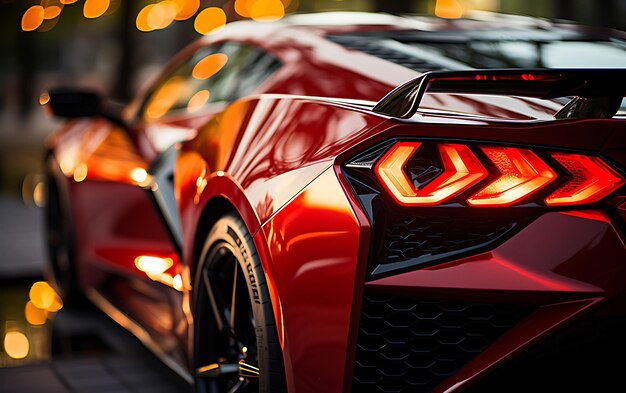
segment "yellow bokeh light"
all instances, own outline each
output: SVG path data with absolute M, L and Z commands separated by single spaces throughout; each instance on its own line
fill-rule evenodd
M 276 21 L 280 19 L 284 16 L 285 10 L 283 3 L 279 0 L 257 0 L 252 3 L 250 10 L 250 16 L 253 20 L 261 22 L 271 22 Z
M 61 12 L 61 7 L 54 5 L 49 5 L 51 6 L 47 6 L 44 10 L 44 19 L 48 20 L 53 19 L 59 16 Z
M 201 80 L 208 79 L 219 71 L 226 64 L 228 60 L 228 55 L 220 53 L 215 53 L 217 54 L 212 54 L 200 60 L 194 67 L 192 71 L 192 76 L 197 79 Z
M 185 80 L 179 76 L 174 76 L 167 81 L 157 92 L 151 99 L 146 108 L 146 116 L 150 119 L 157 119 L 161 117 L 175 104 L 185 88 Z
M 18 331 L 13 331 L 11 332 L 7 332 L 4 339 L 4 347 L 6 354 L 10 357 L 14 359 L 23 359 L 28 355 L 30 347 L 28 339 L 24 334 Z
M 197 32 L 204 35 L 217 32 L 224 28 L 227 20 L 226 15 L 222 9 L 217 7 L 210 7 L 201 11 L 196 17 L 194 23 L 194 27 Z
M 190 18 L 196 13 L 199 8 L 200 4 L 200 0 L 176 0 L 180 7 L 177 14 L 175 18 L 177 20 L 185 20 Z
M 32 325 L 37 326 L 45 324 L 47 320 L 48 312 L 46 309 L 42 309 L 37 307 L 30 301 L 25 305 L 25 317 L 28 323 Z
M 75 2 L 79 0 L 60 0 L 60 3 L 66 5 L 75 3 Z
M 76 167 L 73 172 L 73 177 L 76 182 L 80 182 L 84 181 L 87 177 L 88 172 L 88 168 L 86 164 L 81 164 Z
M 187 112 L 191 113 L 195 112 L 202 108 L 209 100 L 210 94 L 209 90 L 201 90 L 196 93 L 192 96 L 188 102 L 187 107 Z
M 437 17 L 450 19 L 461 18 L 463 13 L 463 9 L 457 0 L 437 0 L 435 8 L 435 14 Z
M 29 295 L 30 300 L 33 304 L 35 306 L 41 309 L 47 309 L 53 304 L 54 300 L 57 295 L 54 289 L 46 282 L 42 281 L 38 281 L 33 284 L 30 290 Z
M 85 3 L 83 7 L 83 15 L 87 18 L 97 18 L 101 16 L 106 12 L 110 5 L 110 0 L 85 0 Z
M 27 31 L 32 31 L 38 28 L 43 22 L 45 14 L 43 6 L 36 5 L 32 6 L 26 10 L 22 18 L 21 25 L 22 30 Z
M 163 273 L 173 265 L 173 260 L 170 258 L 165 258 L 150 256 L 140 256 L 135 259 L 135 264 L 138 269 L 143 272 L 149 275 L 158 275 Z

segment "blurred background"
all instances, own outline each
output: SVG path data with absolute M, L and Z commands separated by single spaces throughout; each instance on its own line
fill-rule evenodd
M 78 314 L 65 310 L 53 290 L 41 279 L 45 259 L 40 206 L 43 189 L 40 176 L 44 142 L 57 124 L 55 120 L 45 117 L 38 102 L 41 90 L 56 85 L 77 85 L 94 87 L 121 102 L 127 101 L 178 51 L 194 40 L 219 28 L 225 23 L 248 18 L 271 24 L 292 13 L 324 11 L 363 11 L 431 15 L 443 18 L 459 18 L 477 11 L 499 12 L 551 19 L 575 21 L 587 25 L 626 30 L 626 0 L 211 0 L 0 0 L 0 339 L 0 392 L 34 389 L 45 382 L 46 391 L 66 391 L 73 372 L 88 365 L 90 375 L 114 375 L 127 388 L 132 385 L 120 373 L 114 364 L 126 364 L 137 356 L 144 360 L 142 348 L 128 344 L 132 339 L 107 328 L 107 320 L 94 310 Z M 21 377 L 11 374 L 12 384 L 5 384 L 9 377 L 1 368 L 6 366 L 40 364 L 55 354 L 72 353 L 77 351 L 88 359 L 37 369 L 39 378 L 30 371 Z M 134 370 L 134 379 L 138 374 L 152 375 L 149 380 L 164 391 L 172 391 L 169 382 L 162 382 L 152 369 Z M 53 389 L 53 381 L 65 380 L 65 388 Z M 52 320 L 56 320 L 55 334 L 52 327 Z M 99 381 L 95 376 L 90 383 Z

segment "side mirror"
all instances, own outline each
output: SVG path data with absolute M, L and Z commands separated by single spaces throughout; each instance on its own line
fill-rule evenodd
M 48 90 L 47 94 L 43 92 L 41 102 L 48 105 L 51 111 L 55 116 L 67 118 L 93 117 L 101 114 L 101 108 L 102 100 L 99 93 L 92 91 L 69 88 L 56 88 Z M 44 98 L 48 98 L 46 103 Z
M 61 87 L 50 89 L 42 93 L 40 97 L 40 103 L 45 106 L 55 116 L 65 118 L 86 118 L 100 116 L 122 127 L 130 132 L 130 128 L 122 118 L 122 106 L 113 104 L 104 99 L 99 92 L 91 90 L 85 90 L 70 88 Z

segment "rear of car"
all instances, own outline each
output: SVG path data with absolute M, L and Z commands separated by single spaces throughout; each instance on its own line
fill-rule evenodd
M 336 311 L 350 309 L 348 338 L 340 336 L 337 320 L 319 323 L 327 335 L 337 334 L 336 349 L 310 347 L 309 359 L 301 361 L 329 374 L 296 374 L 291 386 L 310 386 L 317 377 L 357 392 L 499 391 L 607 389 L 622 385 L 619 367 L 612 361 L 626 349 L 626 231 L 626 123 L 622 104 L 626 79 L 622 70 L 588 70 L 626 65 L 623 39 L 552 26 L 484 27 L 479 30 L 457 29 L 430 32 L 393 30 L 331 34 L 327 38 L 343 47 L 379 57 L 420 72 L 453 70 L 440 76 L 438 86 L 427 77 L 396 89 L 399 104 L 384 98 L 373 110 L 387 119 L 379 127 L 364 133 L 336 160 L 333 170 L 320 176 L 263 227 L 270 244 L 285 233 L 289 214 L 295 215 L 298 208 L 317 208 L 315 215 L 299 214 L 290 221 L 326 237 L 319 247 L 341 247 L 342 259 L 356 258 L 353 264 L 323 258 L 323 252 L 308 246 L 309 257 L 293 254 L 292 262 L 319 259 L 292 277 L 304 279 L 314 266 L 326 265 L 327 275 L 314 296 L 321 298 L 336 295 L 336 304 L 326 310 L 331 320 Z M 331 367 L 320 364 L 344 365 L 331 354 L 346 349 L 344 381 L 333 380 Z M 334 221 L 334 232 L 311 219 Z M 358 241 L 344 233 L 358 227 Z M 526 69 L 530 70 L 473 71 L 487 68 Z M 347 290 L 325 288 L 343 282 Z M 565 67 L 586 69 L 541 71 Z M 341 202 L 331 195 L 342 190 Z M 306 304 L 327 304 L 306 298 Z M 425 94 L 429 83 L 433 94 Z

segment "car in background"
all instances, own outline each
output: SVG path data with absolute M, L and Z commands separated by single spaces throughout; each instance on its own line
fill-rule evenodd
M 622 104 L 626 87 L 626 42 L 624 34 L 528 18 L 489 14 L 459 20 L 353 13 L 294 15 L 274 24 L 238 22 L 185 48 L 130 104 L 118 111 L 96 92 L 69 88 L 50 89 L 42 100 L 53 114 L 69 120 L 48 139 L 46 166 L 48 177 L 47 230 L 51 272 L 65 302 L 86 297 L 134 335 L 200 392 L 411 392 L 575 390 L 588 386 L 602 390 L 621 382 L 619 360 L 625 346 L 626 282 L 626 113 Z

